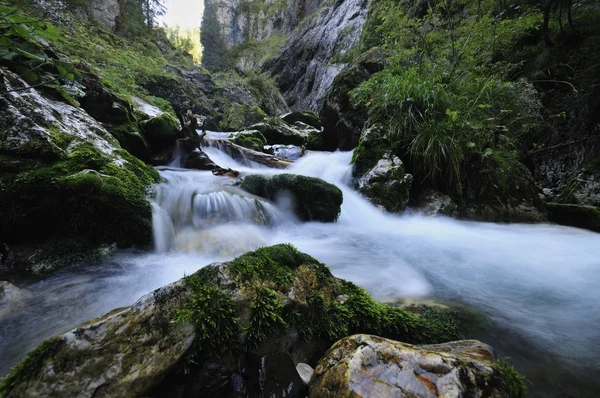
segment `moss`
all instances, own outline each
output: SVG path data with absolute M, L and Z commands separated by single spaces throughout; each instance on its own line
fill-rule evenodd
M 77 237 L 63 237 L 51 239 L 38 249 L 30 259 L 33 265 L 32 270 L 34 275 L 41 276 L 51 273 L 59 269 L 64 268 L 87 261 L 98 259 L 101 254 L 101 250 L 95 245 L 90 244 L 88 240 Z
M 308 110 L 300 111 L 292 112 L 282 117 L 284 121 L 290 124 L 293 124 L 297 122 L 301 122 L 313 127 L 317 129 L 321 129 L 321 124 L 320 120 L 318 116 L 315 112 Z
M 237 135 L 234 140 L 235 143 L 246 148 L 261 152 L 264 150 L 264 147 L 267 143 L 267 141 L 263 134 L 257 131 L 246 133 L 245 132 Z
M 279 195 L 285 192 L 291 193 L 295 198 L 294 209 L 295 213 L 303 220 L 308 221 L 312 221 L 331 222 L 336 221 L 340 214 L 343 197 L 341 190 L 334 185 L 327 183 L 321 179 L 291 174 L 280 174 L 267 179 L 262 176 L 251 175 L 244 178 L 241 187 L 251 193 L 274 201 Z
M 506 394 L 507 393 L 509 398 L 523 398 L 528 397 L 525 377 L 518 373 L 518 371 L 505 360 L 501 359 L 496 362 L 496 367 L 498 375 L 498 384 Z
M 600 208 L 589 206 L 584 206 L 571 204 L 553 203 L 547 203 L 548 215 L 549 221 L 559 224 L 564 225 L 587 229 L 597 232 L 600 232 Z
M 228 107 L 224 113 L 223 118 L 219 124 L 219 127 L 224 131 L 240 131 L 253 124 L 260 122 L 266 115 L 264 111 L 257 106 L 233 103 Z
M 322 150 L 324 144 L 323 140 L 322 133 L 317 131 L 310 131 L 307 139 L 307 143 L 306 145 L 307 149 L 312 150 Z
M 386 152 L 390 152 L 390 142 L 386 137 L 380 126 L 372 126 L 368 132 L 368 134 L 363 134 L 360 139 L 358 146 L 354 151 L 352 161 L 353 165 L 353 175 L 356 177 L 361 177 L 375 166 L 379 160 L 383 158 Z
M 113 128 L 109 128 L 110 133 L 119 141 L 119 143 L 123 148 L 136 157 L 148 163 L 150 159 L 150 149 L 148 144 L 143 135 L 139 133 L 140 129 L 139 125 L 136 123 L 129 123 Z
M 64 341 L 58 337 L 54 337 L 45 341 L 27 355 L 24 360 L 11 369 L 11 372 L 6 376 L 0 380 L 0 397 L 8 396 L 11 391 L 17 386 L 27 380 L 35 379 L 35 377 L 43 368 L 44 361 L 58 351 L 64 343 Z
M 255 296 L 250 305 L 251 315 L 248 327 L 246 331 L 248 343 L 253 349 L 257 349 L 260 343 L 264 341 L 271 335 L 285 329 L 288 325 L 283 319 L 283 305 L 282 301 L 278 296 L 276 292 L 268 288 L 262 287 L 256 292 Z
M 159 152 L 165 149 L 172 147 L 177 139 L 181 137 L 181 132 L 178 121 L 172 116 L 170 114 L 164 113 L 164 114 L 154 117 L 141 123 L 144 138 L 145 138 L 153 152 Z
M 151 242 L 151 209 L 146 197 L 148 188 L 159 179 L 157 172 L 124 150 L 117 150 L 110 157 L 100 152 L 91 144 L 80 144 L 62 161 L 36 168 L 26 169 L 7 177 L 0 189 L 0 200 L 4 205 L 0 211 L 3 221 L 0 227 L 0 236 L 11 242 L 25 241 L 30 242 L 43 241 L 53 237 L 76 236 L 87 239 L 93 243 L 116 243 L 120 246 L 147 245 Z M 123 165 L 119 166 L 112 162 L 112 156 L 122 157 Z
M 185 278 L 185 285 L 191 295 L 188 301 L 174 313 L 174 321 L 178 323 L 192 322 L 196 329 L 195 350 L 199 352 L 204 351 L 215 354 L 221 354 L 233 348 L 232 342 L 236 340 L 240 332 L 239 318 L 237 317 L 235 304 L 231 298 L 219 288 L 207 284 L 201 275 L 194 275 Z

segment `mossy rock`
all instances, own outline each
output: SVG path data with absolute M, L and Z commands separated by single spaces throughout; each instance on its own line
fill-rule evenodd
M 117 127 L 109 128 L 108 129 L 113 136 L 118 140 L 120 145 L 129 152 L 136 157 L 149 164 L 151 157 L 151 153 L 149 145 L 143 135 L 139 133 L 140 129 L 139 125 L 136 123 L 129 123 Z
M 249 129 L 260 131 L 266 139 L 269 145 L 274 145 L 278 144 L 283 145 L 289 145 L 302 146 L 306 144 L 308 135 L 307 133 L 278 119 L 269 118 L 258 124 L 250 126 Z
M 174 146 L 177 139 L 182 137 L 180 126 L 176 118 L 166 113 L 142 122 L 141 125 L 144 137 L 148 143 L 152 152 L 157 153 Z
M 308 110 L 304 111 L 300 111 L 292 112 L 281 117 L 286 122 L 292 125 L 297 122 L 301 122 L 320 130 L 322 126 L 320 120 L 318 116 L 315 112 Z
M 276 200 L 279 196 L 287 193 L 291 194 L 294 201 L 293 208 L 295 213 L 301 220 L 308 221 L 335 222 L 338 219 L 341 209 L 343 198 L 341 190 L 334 185 L 317 178 L 303 176 L 291 174 L 281 174 L 268 178 L 261 175 L 252 175 L 245 177 L 242 182 L 241 187 L 250 193 L 272 200 Z
M 247 127 L 261 121 L 266 115 L 262 109 L 256 106 L 233 103 L 225 111 L 222 119 L 219 124 L 220 129 L 223 131 L 241 131 Z
M 310 150 L 323 150 L 324 143 L 323 140 L 322 133 L 314 130 L 309 132 L 309 134 L 307 138 L 306 148 Z
M 150 244 L 152 235 L 150 206 L 146 197 L 149 187 L 159 180 L 157 172 L 121 148 L 108 155 L 89 143 L 81 143 L 61 161 L 32 168 L 21 169 L 16 173 L 4 176 L 0 190 L 0 201 L 3 205 L 0 214 L 3 221 L 0 227 L 0 236 L 3 240 L 13 242 L 42 242 L 50 238 L 75 236 L 84 238 L 95 244 L 116 243 L 122 247 L 134 245 L 145 246 Z
M 203 268 L 194 274 L 145 296 L 131 307 L 119 309 L 45 342 L 26 357 L 0 384 L 0 395 L 4 397 L 35 396 L 59 397 L 92 394 L 96 388 L 88 380 L 103 380 L 102 391 L 104 396 L 132 397 L 139 396 L 155 396 L 168 397 L 199 389 L 205 392 L 210 386 L 195 383 L 202 378 L 198 372 L 206 364 L 213 364 L 231 376 L 224 381 L 239 380 L 252 396 L 260 396 L 260 375 L 249 371 L 251 358 L 280 353 L 287 354 L 295 363 L 305 361 L 315 364 L 330 344 L 347 335 L 364 332 L 413 343 L 439 343 L 460 337 L 455 324 L 450 318 L 427 318 L 414 315 L 402 309 L 378 303 L 362 288 L 334 277 L 325 265 L 287 244 L 281 244 L 247 253 L 229 262 L 213 264 Z M 60 384 L 61 390 L 48 390 L 46 386 Z
M 387 137 L 386 133 L 381 125 L 377 124 L 366 128 L 362 133 L 358 145 L 353 154 L 352 160 L 353 166 L 353 176 L 356 178 L 362 177 L 366 173 L 376 166 L 376 165 L 380 159 L 384 158 L 385 154 L 391 151 L 390 141 Z
M 263 134 L 258 131 L 243 131 L 237 135 L 234 139 L 234 143 L 243 147 L 254 150 L 259 152 L 263 152 L 264 147 L 267 143 L 267 141 Z
M 547 203 L 548 217 L 549 221 L 562 225 L 564 225 L 591 230 L 591 231 L 600 232 L 600 208 L 591 206 L 584 206 L 572 204 L 554 203 Z

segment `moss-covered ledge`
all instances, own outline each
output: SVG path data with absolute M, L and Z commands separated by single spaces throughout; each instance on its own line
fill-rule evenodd
M 375 302 L 366 291 L 349 282 L 334 278 L 326 266 L 290 245 L 282 244 L 247 253 L 229 262 L 212 264 L 194 274 L 145 296 L 134 305 L 85 324 L 46 342 L 33 352 L 0 383 L 0 396 L 13 397 L 40 394 L 51 397 L 78 396 L 173 396 L 175 387 L 180 393 L 195 384 L 196 370 L 209 362 L 226 369 L 231 378 L 244 372 L 252 355 L 267 355 L 278 352 L 287 352 L 295 362 L 305 361 L 314 364 L 332 342 L 350 334 L 364 332 L 413 343 L 436 343 L 456 339 L 459 333 L 454 320 L 444 314 L 432 313 L 427 316 L 417 316 L 402 309 Z M 51 385 L 61 385 L 60 391 L 45 388 Z

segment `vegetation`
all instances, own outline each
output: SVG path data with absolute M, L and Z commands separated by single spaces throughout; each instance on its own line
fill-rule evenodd
M 200 64 L 202 59 L 202 46 L 200 42 L 200 29 L 198 28 L 193 29 L 189 28 L 182 29 L 178 26 L 174 26 L 172 27 L 164 27 L 165 31 L 171 43 L 178 49 L 191 55 L 195 63 Z
M 504 359 L 501 359 L 496 362 L 496 369 L 497 369 L 501 387 L 508 393 L 510 398 L 523 398 L 528 397 L 525 377 L 518 373 L 517 370 Z

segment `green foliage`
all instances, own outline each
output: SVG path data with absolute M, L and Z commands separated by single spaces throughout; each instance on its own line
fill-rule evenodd
M 225 69 L 227 63 L 224 59 L 223 55 L 223 51 L 226 47 L 225 43 L 217 17 L 217 4 L 211 1 L 212 2 L 206 2 L 201 27 L 201 43 L 204 50 L 202 60 L 203 66 L 207 68 L 210 72 L 219 71 Z
M 55 338 L 51 338 L 41 344 L 27 355 L 24 360 L 19 363 L 11 369 L 10 373 L 0 380 L 0 397 L 5 397 L 17 386 L 26 380 L 28 380 L 36 376 L 44 364 L 45 359 L 50 357 L 59 350 L 64 343 L 63 339 Z
M 185 285 L 191 296 L 182 307 L 175 312 L 173 322 L 178 323 L 191 322 L 196 328 L 195 348 L 199 351 L 207 351 L 214 354 L 221 354 L 233 348 L 232 341 L 235 341 L 240 332 L 239 320 L 236 314 L 235 304 L 231 298 L 219 288 L 207 285 L 201 276 L 193 275 L 185 278 Z
M 257 290 L 255 297 L 250 305 L 251 314 L 249 324 L 246 332 L 249 346 L 256 350 L 260 343 L 266 340 L 269 336 L 278 332 L 287 327 L 286 322 L 282 319 L 282 313 L 283 305 L 276 292 L 270 289 L 264 287 Z
M 181 29 L 178 25 L 173 27 L 164 27 L 165 31 L 169 40 L 176 48 L 189 54 L 192 56 L 195 63 L 200 64 L 202 56 L 202 46 L 200 42 L 200 28 L 190 29 L 191 28 Z
M 499 383 L 502 389 L 507 393 L 509 398 L 524 398 L 528 396 L 526 384 L 527 380 L 523 375 L 519 374 L 517 370 L 504 359 L 501 359 L 496 362 L 496 367 L 499 379 Z
M 385 1 L 372 6 L 367 32 L 363 38 L 365 46 L 377 44 L 385 50 L 390 66 L 350 93 L 354 106 L 366 108 L 372 121 L 382 123 L 388 139 L 387 146 L 379 149 L 369 148 L 367 163 L 372 163 L 371 152 L 393 151 L 408 161 L 409 167 L 419 183 L 435 187 L 460 197 L 464 188 L 474 181 L 467 165 L 475 158 L 484 160 L 492 180 L 519 166 L 516 155 L 523 138 L 535 132 L 541 120 L 537 93 L 526 80 L 508 81 L 505 73 L 510 67 L 493 62 L 504 49 L 538 24 L 538 19 L 533 13 L 526 13 L 517 21 L 506 21 L 496 16 L 493 2 L 439 1 L 430 9 L 415 10 L 412 16 L 403 2 Z M 355 154 L 355 162 L 363 160 L 359 154 Z
M 5 65 L 15 72 L 29 84 L 55 94 L 74 106 L 79 106 L 75 98 L 83 96 L 82 87 L 77 81 L 82 78 L 71 63 L 61 59 L 53 52 L 48 43 L 59 40 L 60 35 L 58 30 L 55 26 L 37 18 L 27 16 L 17 9 L 0 2 L 0 65 Z

